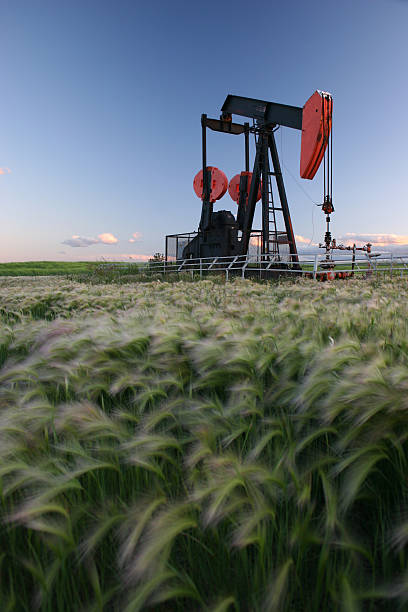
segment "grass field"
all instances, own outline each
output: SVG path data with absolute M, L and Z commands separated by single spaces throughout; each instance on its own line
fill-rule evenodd
M 38 261 L 34 261 L 32 262 L 18 262 L 0 263 L 0 276 L 38 276 L 61 275 L 90 272 L 98 265 L 98 262 L 72 262 Z
M 0 611 L 140 610 L 283 611 L 367 611 L 407 609 L 408 595 L 408 465 L 408 284 L 402 280 L 375 281 L 351 280 L 323 284 L 306 281 L 258 284 L 249 281 L 184 283 L 89 284 L 58 278 L 0 279 L 0 504 Z
M 61 276 L 89 283 L 95 283 L 99 284 L 103 282 L 107 283 L 140 280 L 140 264 L 132 262 L 129 263 L 117 262 L 90 261 L 78 262 L 32 261 L 34 262 L 18 262 L 0 263 L 0 277 L 33 276 Z

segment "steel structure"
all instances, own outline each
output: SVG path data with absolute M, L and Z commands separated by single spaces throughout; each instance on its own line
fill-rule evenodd
M 299 269 L 299 258 L 274 133 L 279 126 L 302 130 L 301 159 L 301 177 L 312 179 L 321 163 L 328 144 L 332 118 L 332 99 L 330 94 L 316 91 L 306 103 L 303 108 L 233 95 L 228 95 L 222 107 L 220 119 L 209 118 L 206 114 L 201 115 L 202 137 L 202 171 L 195 178 L 194 187 L 202 202 L 201 217 L 197 233 L 182 250 L 182 258 L 243 256 L 248 253 L 252 232 L 256 204 L 260 192 L 262 209 L 261 254 L 274 261 L 282 261 Z M 229 210 L 214 211 L 214 203 L 226 192 L 226 185 L 221 183 L 227 177 L 216 168 L 207 166 L 207 129 L 233 135 L 245 135 L 245 169 L 239 176 L 238 212 L 236 218 Z M 255 138 L 255 156 L 253 166 L 250 173 L 249 139 L 251 133 Z M 233 114 L 252 119 L 252 125 L 247 122 L 243 124 L 232 122 Z M 331 199 L 331 193 L 325 191 L 324 210 L 328 210 L 327 198 Z

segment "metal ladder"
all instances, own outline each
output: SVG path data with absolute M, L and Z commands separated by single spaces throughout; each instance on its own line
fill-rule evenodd
M 269 172 L 268 175 L 268 231 L 267 249 L 268 254 L 272 255 L 276 257 L 279 256 L 279 246 L 277 230 L 276 218 L 275 211 L 277 210 L 274 205 L 271 177 L 273 173 Z
M 267 187 L 268 197 L 268 235 L 265 241 L 265 254 L 270 255 L 279 260 L 279 245 L 278 234 L 275 211 L 282 211 L 282 208 L 276 208 L 274 205 L 271 176 L 275 176 L 275 173 L 270 171 L 269 158 L 269 152 L 268 154 L 268 161 L 267 165 L 268 169 L 268 183 Z M 256 149 L 258 142 L 258 138 L 256 133 L 254 133 L 255 147 Z

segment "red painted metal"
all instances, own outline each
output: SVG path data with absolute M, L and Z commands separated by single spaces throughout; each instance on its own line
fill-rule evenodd
M 307 101 L 303 107 L 302 128 L 300 169 L 300 177 L 308 179 L 313 179 L 320 165 L 327 147 L 330 132 L 332 125 L 332 117 L 333 101 L 331 95 L 317 90 Z
M 207 170 L 211 170 L 211 180 L 210 185 L 211 189 L 210 202 L 214 203 L 217 199 L 218 200 L 223 197 L 227 190 L 228 186 L 228 180 L 226 176 L 222 171 L 215 167 L 207 166 Z M 203 172 L 201 169 L 194 178 L 193 185 L 194 190 L 196 194 L 199 198 L 202 198 L 203 190 Z
M 234 201 L 238 203 L 239 199 L 239 194 L 240 178 L 242 174 L 248 176 L 247 186 L 246 193 L 246 200 L 245 204 L 247 204 L 251 184 L 252 180 L 252 172 L 243 171 L 239 174 L 235 175 L 230 181 L 229 185 L 228 190 L 230 196 Z M 256 201 L 259 201 L 261 197 L 261 187 L 260 185 L 258 192 Z

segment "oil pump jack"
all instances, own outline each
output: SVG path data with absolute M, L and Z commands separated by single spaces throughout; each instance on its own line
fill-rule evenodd
M 262 211 L 262 229 L 260 233 L 261 253 L 277 261 L 283 261 L 295 267 L 299 267 L 298 253 L 274 133 L 280 127 L 287 127 L 301 131 L 300 177 L 307 179 L 313 179 L 324 158 L 324 195 L 322 210 L 326 214 L 327 228 L 325 239 L 326 256 L 330 251 L 332 241 L 330 231 L 330 215 L 334 210 L 332 199 L 332 161 L 331 136 L 333 102 L 331 94 L 316 90 L 303 107 L 298 107 L 228 94 L 221 109 L 220 119 L 209 118 L 206 114 L 201 115 L 202 137 L 202 168 L 195 178 L 193 183 L 196 194 L 202 201 L 201 217 L 197 234 L 183 248 L 182 259 L 247 255 L 250 243 L 256 202 L 261 199 Z M 219 132 L 236 136 L 243 134 L 245 139 L 245 170 L 233 177 L 229 184 L 227 178 L 223 172 L 212 166 L 207 166 L 207 128 Z M 227 210 L 213 211 L 214 203 L 226 193 L 228 186 L 230 195 L 238 204 L 237 217 Z M 252 173 L 249 164 L 249 135 L 254 134 L 256 146 Z M 233 114 L 252 119 L 252 125 L 232 122 Z M 276 182 L 277 200 L 272 189 L 272 179 Z

